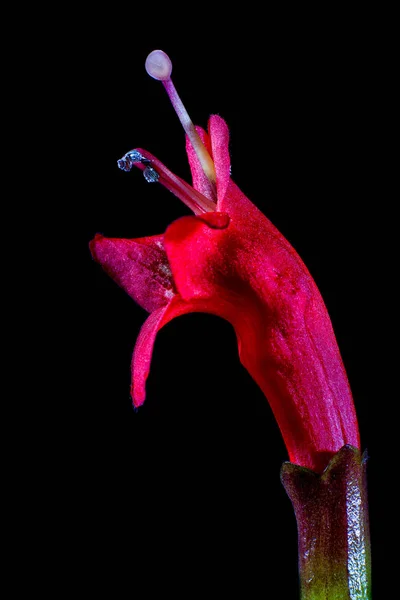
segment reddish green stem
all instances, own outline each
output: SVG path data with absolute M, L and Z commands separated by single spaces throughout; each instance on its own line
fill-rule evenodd
M 282 468 L 281 475 L 282 482 L 292 502 L 295 512 L 298 530 L 300 584 L 302 600 L 371 600 L 371 574 L 369 528 L 366 482 L 366 457 L 356 448 L 346 445 L 333 457 L 321 475 L 310 470 L 290 463 L 285 463 Z

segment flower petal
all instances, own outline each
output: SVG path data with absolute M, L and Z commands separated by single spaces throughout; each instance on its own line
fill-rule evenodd
M 216 180 L 218 201 L 222 199 L 226 192 L 230 178 L 229 132 L 228 127 L 223 119 L 217 115 L 211 115 L 208 124 L 208 134 L 200 127 L 196 125 L 196 130 L 213 160 L 216 172 L 217 182 Z M 192 146 L 188 137 L 186 137 L 186 150 L 192 175 L 193 187 L 211 200 L 213 200 L 212 188 L 209 181 L 205 175 L 199 160 Z
M 208 124 L 208 130 L 211 142 L 212 156 L 215 166 L 217 181 L 217 194 L 218 200 L 222 200 L 226 193 L 230 178 L 230 169 L 231 171 L 229 148 L 229 130 L 225 121 L 217 115 L 211 115 Z
M 133 354 L 131 368 L 132 375 L 131 394 L 134 406 L 138 407 L 143 404 L 145 397 L 145 383 L 149 374 L 150 366 L 156 335 L 161 326 L 161 322 L 170 304 L 167 304 L 166 306 L 156 309 L 147 319 L 143 325 L 138 336 Z
M 188 136 L 186 136 L 186 150 L 191 171 L 192 177 L 192 184 L 195 190 L 196 190 L 214 202 L 214 195 L 212 187 L 204 172 L 200 162 Z M 212 155 L 210 140 L 208 134 L 200 127 L 196 125 L 196 130 L 210 155 Z
M 237 333 L 241 361 L 266 395 L 282 432 L 291 461 L 318 471 L 322 471 L 331 456 L 347 443 L 359 447 L 358 427 L 350 389 L 327 311 L 314 281 L 296 252 L 264 215 L 255 208 L 231 181 L 227 193 L 220 205 L 236 206 L 229 214 L 230 222 L 223 227 L 215 227 L 215 212 L 200 217 L 185 217 L 174 222 L 166 231 L 164 243 L 178 292 L 186 302 L 206 301 L 211 311 L 231 322 Z M 243 210 L 242 214 L 236 213 L 239 208 Z
M 166 305 L 171 299 L 175 292 L 170 266 L 163 245 L 163 235 L 134 239 L 105 238 L 98 233 L 89 245 L 94 259 L 99 262 L 105 271 L 142 307 L 149 312 Z
M 131 390 L 131 394 L 134 406 L 137 407 L 141 406 L 145 400 L 146 395 L 145 386 L 149 373 L 153 349 L 157 333 L 163 326 L 176 317 L 193 312 L 213 312 L 207 308 L 207 303 L 197 302 L 190 303 L 184 302 L 178 295 L 173 297 L 167 305 L 157 309 L 147 318 L 141 329 L 134 349 L 131 366 L 132 379 Z

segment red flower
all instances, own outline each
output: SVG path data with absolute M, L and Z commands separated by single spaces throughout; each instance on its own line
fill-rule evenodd
M 227 124 L 215 114 L 209 119 L 208 132 L 196 128 L 212 160 L 215 170 L 215 184 L 207 177 L 189 140 L 186 147 L 193 179 L 193 188 L 174 175 L 152 155 L 141 149 L 130 152 L 118 163 L 122 169 L 129 170 L 133 163 L 141 169 L 149 181 L 157 179 L 192 207 L 197 216 L 182 217 L 169 226 L 164 235 L 134 239 L 112 239 L 97 235 L 90 245 L 93 256 L 105 270 L 136 302 L 150 313 L 138 337 L 132 360 L 132 395 L 134 406 L 139 407 L 145 400 L 145 382 L 148 376 L 155 337 L 161 327 L 177 316 L 191 312 L 211 313 L 227 319 L 233 326 L 237 336 L 240 360 L 266 395 L 282 433 L 291 461 L 317 471 L 322 471 L 333 454 L 347 443 L 360 448 L 357 421 L 351 393 L 326 307 L 309 272 L 293 248 L 266 217 L 251 203 L 230 178 Z

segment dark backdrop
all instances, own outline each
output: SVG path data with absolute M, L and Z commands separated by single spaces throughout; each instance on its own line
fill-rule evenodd
M 388 198 L 381 186 L 385 178 L 385 81 L 372 17 L 366 28 L 360 16 L 338 15 L 336 21 L 322 16 L 317 25 L 294 18 L 272 18 L 253 34 L 257 19 L 216 24 L 210 15 L 185 27 L 163 27 L 162 18 L 146 9 L 125 17 L 123 9 L 114 26 L 108 25 L 107 14 L 71 28 L 71 45 L 77 50 L 65 89 L 75 141 L 72 171 L 77 174 L 67 210 L 74 215 L 68 236 L 81 251 L 79 288 L 72 272 L 69 289 L 76 312 L 75 346 L 67 370 L 75 385 L 63 409 L 70 428 L 66 519 L 77 548 L 70 560 L 70 582 L 78 574 L 84 575 L 84 587 L 107 590 L 108 598 L 134 594 L 145 585 L 145 597 L 162 594 L 190 598 L 196 595 L 297 598 L 297 537 L 293 510 L 278 477 L 281 466 L 288 456 L 266 400 L 238 360 L 235 336 L 230 325 L 215 317 L 199 314 L 185 316 L 168 324 L 157 337 L 145 405 L 135 414 L 129 397 L 131 352 L 146 314 L 91 259 L 87 244 L 98 231 L 109 237 L 139 237 L 163 232 L 170 222 L 190 211 L 162 186 L 146 184 L 138 171 L 127 174 L 118 170 L 116 160 L 136 145 L 148 149 L 180 177 L 190 181 L 182 130 L 161 84 L 146 76 L 144 60 L 152 49 L 163 48 L 174 62 L 173 80 L 194 122 L 205 127 L 210 113 L 219 113 L 228 123 L 231 134 L 232 177 L 246 194 L 286 236 L 307 265 L 326 301 L 353 392 L 360 425 L 363 449 L 368 448 L 374 572 L 378 594 L 387 587 L 388 534 L 393 518 L 389 509 L 387 433 L 389 385 L 384 375 L 390 368 L 383 334 L 391 327 L 390 286 L 383 272 L 387 242 L 384 230 Z

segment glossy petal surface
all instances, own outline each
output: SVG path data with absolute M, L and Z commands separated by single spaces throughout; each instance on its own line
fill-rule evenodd
M 136 407 L 145 400 L 144 386 L 149 370 L 152 351 L 157 331 L 175 316 L 193 311 L 210 312 L 226 319 L 235 327 L 241 361 L 267 397 L 282 433 L 291 462 L 322 472 L 330 458 L 345 444 L 360 448 L 359 434 L 351 392 L 328 314 L 320 294 L 310 274 L 295 250 L 266 217 L 251 202 L 230 179 L 229 134 L 224 120 L 214 115 L 209 120 L 208 132 L 196 128 L 215 164 L 217 200 L 216 211 L 179 219 L 170 225 L 164 235 L 136 240 L 116 240 L 97 236 L 92 243 L 93 256 L 117 282 L 142 306 L 152 314 L 142 328 L 133 357 L 133 399 Z M 210 185 L 201 169 L 197 156 L 189 144 L 187 150 L 195 192 L 210 200 L 212 196 Z M 155 168 L 162 168 L 168 176 L 165 184 L 173 191 L 174 176 L 154 158 L 145 153 Z

